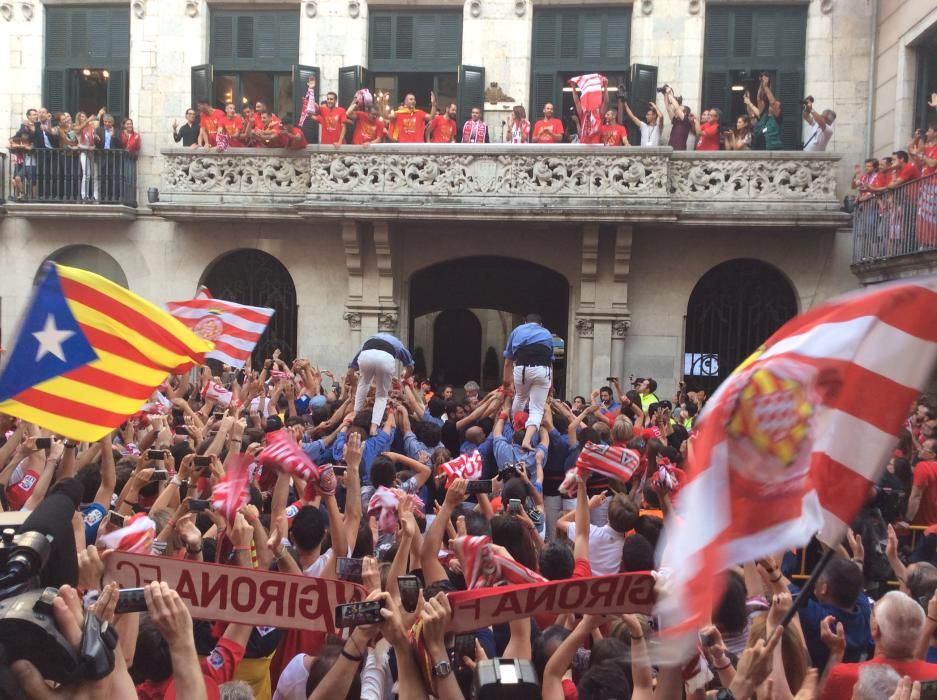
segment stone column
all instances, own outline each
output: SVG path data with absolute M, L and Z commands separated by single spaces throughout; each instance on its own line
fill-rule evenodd
M 577 359 L 576 368 L 576 382 L 570 394 L 580 393 L 587 396 L 591 389 L 594 324 L 592 318 L 578 317 L 575 322 L 576 335 L 575 350 Z
M 630 325 L 630 321 L 626 321 L 622 319 L 618 319 L 611 322 L 611 360 L 609 376 L 616 376 L 622 379 L 625 368 L 625 356 L 624 347 L 625 336 Z M 623 381 L 622 388 L 628 390 Z
M 611 375 L 611 357 L 612 331 L 610 318 L 593 319 L 594 329 L 592 351 L 592 364 L 590 388 L 600 387 L 606 384 L 606 378 Z

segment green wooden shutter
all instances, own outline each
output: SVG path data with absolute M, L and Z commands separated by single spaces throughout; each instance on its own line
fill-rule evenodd
M 605 54 L 606 58 L 628 60 L 630 51 L 630 34 L 631 12 L 624 12 L 620 11 L 609 11 L 605 23 L 607 34 Z
M 358 90 L 365 87 L 369 87 L 369 75 L 367 70 L 363 67 L 359 65 L 349 66 L 339 68 L 338 77 L 338 98 L 340 106 L 347 108 Z
M 414 40 L 414 28 L 415 18 L 411 15 L 397 15 L 395 25 L 395 38 L 394 55 L 396 59 L 412 60 L 413 56 Z
M 128 82 L 127 75 L 128 71 L 124 70 L 111 70 L 107 85 L 107 110 L 114 116 L 115 124 L 120 125 L 121 120 L 128 116 Z
M 454 13 L 450 12 L 438 14 L 438 39 L 436 52 L 437 60 L 445 66 L 456 65 L 461 61 L 462 31 L 463 18 L 461 12 Z
M 541 117 L 544 105 L 549 102 L 557 104 L 557 74 L 554 72 L 540 72 L 533 75 L 533 108 L 531 111 L 530 120 L 535 121 Z M 556 118 L 560 118 L 561 115 L 555 113 Z
M 581 20 L 582 26 L 582 47 L 581 56 L 584 61 L 596 61 L 600 59 L 602 55 L 602 43 L 604 24 L 604 19 L 601 15 L 593 14 L 584 14 Z
M 292 66 L 293 100 L 293 117 L 295 122 L 298 122 L 302 107 L 302 104 L 306 94 L 308 79 L 314 75 L 316 79 L 317 92 L 316 96 L 319 100 L 321 87 L 320 70 L 317 66 L 297 65 Z
M 735 115 L 731 114 L 730 85 L 730 74 L 725 71 L 704 72 L 703 95 L 703 101 L 700 107 L 700 112 L 705 109 L 718 108 L 722 113 L 721 125 L 734 125 L 734 119 Z
M 282 61 L 287 61 L 294 62 L 298 60 L 300 35 L 299 14 L 295 12 L 286 12 L 277 15 L 278 21 L 278 42 L 276 46 L 276 51 L 274 55 Z
M 258 59 L 267 61 L 278 56 L 278 24 L 275 16 L 267 14 L 259 14 L 256 19 L 254 30 L 254 57 Z
M 88 27 L 90 38 L 88 45 L 88 55 L 91 61 L 97 64 L 103 59 L 107 59 L 110 53 L 111 37 L 109 14 L 108 10 L 103 8 L 89 9 L 88 16 Z
M 759 8 L 754 17 L 753 37 L 754 49 L 754 56 L 758 58 L 773 57 L 778 55 L 779 24 L 778 19 L 778 14 L 766 8 Z
M 565 12 L 560 15 L 559 39 L 560 59 L 578 59 L 580 56 L 579 13 Z
M 704 56 L 708 58 L 728 58 L 730 51 L 730 15 L 722 7 L 707 8 L 705 34 Z
M 252 15 L 242 15 L 235 18 L 235 57 L 238 59 L 252 59 L 256 57 L 255 50 L 255 17 Z
M 477 107 L 484 110 L 485 71 L 483 67 L 469 66 L 459 66 L 458 75 L 458 91 L 457 106 L 459 119 L 464 120 L 469 118 L 472 108 Z
M 752 56 L 753 52 L 753 26 L 754 18 L 752 8 L 738 8 L 733 11 L 734 23 L 732 37 L 732 49 L 731 56 L 739 58 L 747 58 Z
M 390 60 L 392 56 L 392 28 L 393 18 L 388 15 L 372 15 L 369 28 L 369 43 L 371 60 Z
M 66 69 L 46 69 L 43 73 L 43 103 L 51 113 L 66 111 L 69 105 L 68 92 L 69 71 Z
M 806 52 L 806 18 L 804 9 L 800 8 L 796 11 L 785 10 L 780 17 L 780 54 L 785 57 L 789 57 L 797 59 L 804 59 Z
M 89 56 L 88 35 L 88 20 L 87 13 L 79 11 L 75 8 L 68 8 L 72 10 L 70 13 L 69 48 L 69 58 L 83 65 L 86 63 Z
M 192 66 L 191 71 L 191 105 L 194 109 L 200 100 L 207 100 L 210 105 L 213 101 L 213 64 L 203 64 L 205 65 Z
M 795 70 L 787 71 L 783 70 L 779 72 L 774 92 L 782 107 L 781 139 L 786 149 L 795 150 L 802 148 L 801 138 L 802 134 L 801 101 L 804 96 L 804 70 Z
M 59 8 L 48 8 L 46 12 L 45 57 L 46 65 L 60 65 L 67 61 L 69 52 L 68 45 L 70 31 L 68 15 Z
M 110 56 L 115 62 L 120 61 L 129 61 L 130 41 L 130 12 L 122 9 L 118 10 L 112 9 L 109 11 L 110 19 Z
M 657 66 L 635 64 L 630 67 L 629 82 L 629 104 L 635 115 L 642 119 L 648 107 L 648 102 L 656 102 L 656 93 L 658 70 Z
M 235 18 L 230 15 L 224 15 L 217 13 L 213 13 L 211 20 L 210 55 L 213 62 L 232 62 L 235 55 L 234 22 Z
M 556 13 L 535 12 L 533 27 L 533 62 L 546 61 L 552 64 L 556 60 L 558 46 L 556 29 L 557 17 Z

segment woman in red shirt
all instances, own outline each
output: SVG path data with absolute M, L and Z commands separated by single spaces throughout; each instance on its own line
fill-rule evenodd
M 141 138 L 139 134 L 134 131 L 134 127 L 132 119 L 128 118 L 122 122 L 122 128 L 120 138 L 125 150 L 134 156 L 139 153 L 141 146 Z
M 720 150 L 719 134 L 719 121 L 721 117 L 721 112 L 717 109 L 705 110 L 702 114 L 700 122 L 693 120 L 692 125 L 697 138 L 696 150 L 701 151 L 716 151 Z

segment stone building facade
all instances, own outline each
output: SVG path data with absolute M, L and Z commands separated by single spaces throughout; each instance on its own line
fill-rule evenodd
M 849 217 L 839 210 L 855 162 L 909 136 L 913 125 L 915 55 L 895 62 L 888 41 L 916 52 L 889 19 L 897 15 L 916 32 L 935 17 L 906 11 L 898 0 L 818 0 L 768 3 L 690 0 L 643 0 L 630 4 L 552 0 L 387 1 L 381 0 L 256 0 L 246 3 L 199 0 L 148 0 L 70 4 L 62 0 L 0 1 L 0 131 L 14 132 L 27 109 L 54 98 L 74 113 L 84 66 L 104 74 L 89 52 L 73 60 L 51 44 L 61 11 L 83 5 L 128 16 L 127 56 L 120 57 L 122 15 L 112 21 L 107 102 L 133 118 L 144 145 L 135 162 L 137 206 L 10 201 L 0 213 L 0 331 L 8 341 L 42 262 L 50 258 L 100 271 L 155 302 L 187 298 L 204 282 L 217 294 L 278 308 L 270 342 L 338 371 L 368 332 L 395 331 L 418 349 L 425 372 L 453 383 L 485 374 L 511 326 L 525 311 L 539 311 L 566 350 L 555 381 L 568 397 L 604 383 L 607 376 L 653 376 L 667 395 L 681 379 L 709 387 L 789 316 L 860 283 L 850 269 L 852 238 Z M 768 69 L 785 88 L 785 122 L 792 149 L 800 147 L 800 90 L 839 114 L 828 153 L 673 153 L 669 148 L 612 150 L 568 144 L 549 147 L 502 145 L 501 123 L 514 104 L 525 105 L 532 121 L 546 96 L 565 101 L 562 80 L 592 65 L 630 84 L 632 94 L 670 82 L 695 111 L 715 103 L 731 111 L 739 94 L 731 87 Z M 175 149 L 170 126 L 194 102 L 201 67 L 214 65 L 213 95 L 255 100 L 251 84 L 271 85 L 275 104 L 303 69 L 317 70 L 322 88 L 346 96 L 352 75 L 376 88 L 430 84 L 463 106 L 479 99 L 493 136 L 491 146 L 310 147 L 302 153 L 232 149 L 224 153 Z M 216 30 L 229 15 L 234 27 L 262 25 L 276 13 L 280 35 L 254 32 L 256 61 L 239 64 L 239 43 L 227 59 Z M 434 17 L 447 67 L 431 73 L 436 54 L 394 63 L 412 23 L 417 55 L 420 25 Z M 885 114 L 889 81 L 905 86 L 893 114 Z M 67 93 L 49 93 L 56 76 L 78 80 Z M 542 58 L 551 45 L 543 26 L 556 22 L 554 62 Z M 384 17 L 397 50 L 381 56 Z M 866 107 L 876 75 L 873 138 Z M 721 31 L 732 38 L 725 52 L 716 45 Z M 459 46 L 442 43 L 444 23 Z M 296 52 L 282 48 L 296 35 Z

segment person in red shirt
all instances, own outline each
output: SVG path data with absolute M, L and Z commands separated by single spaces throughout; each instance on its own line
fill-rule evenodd
M 601 143 L 606 146 L 611 146 L 613 147 L 630 145 L 627 136 L 627 132 L 626 128 L 617 122 L 617 114 L 615 110 L 608 110 L 605 114 L 603 123 L 600 130 Z
M 430 115 L 416 107 L 416 99 L 414 94 L 410 93 L 405 96 L 404 106 L 395 111 L 390 122 L 388 136 L 391 141 L 402 143 L 425 143 L 425 135 L 426 125 L 430 118 Z M 433 95 L 430 100 L 435 100 Z
M 455 141 L 457 126 L 456 118 L 457 114 L 457 108 L 455 104 L 450 104 L 446 109 L 445 114 L 437 115 L 431 119 L 429 126 L 430 136 L 430 142 L 435 143 L 451 143 Z
M 565 131 L 561 120 L 554 117 L 554 105 L 551 103 L 545 103 L 543 110 L 543 119 L 539 120 L 534 124 L 532 142 L 550 144 L 561 142 Z
M 276 116 L 265 111 L 261 116 L 261 128 L 255 132 L 260 145 L 270 148 L 285 148 L 289 138 L 282 133 L 282 125 L 280 121 Z
M 331 144 L 337 147 L 341 144 L 345 143 L 346 129 L 349 120 L 345 109 L 337 105 L 337 94 L 333 92 L 328 92 L 325 103 L 320 105 L 318 113 L 309 117 L 320 124 L 320 144 L 327 145 Z
M 356 103 L 352 101 L 347 110 L 347 118 L 355 124 L 352 139 L 352 144 L 366 146 L 371 143 L 379 143 L 383 138 L 385 131 L 385 126 L 376 106 L 372 104 L 367 113 L 358 112 Z
M 921 167 L 922 177 L 929 178 L 920 184 L 917 206 L 916 234 L 919 247 L 928 248 L 937 247 L 937 177 L 928 177 L 937 174 L 937 122 L 932 122 L 928 127 L 923 142 L 919 142 L 912 155 Z
M 719 136 L 719 121 L 721 117 L 721 112 L 717 109 L 710 109 L 703 112 L 699 123 L 695 118 L 691 118 L 691 123 L 697 137 L 696 150 L 701 151 L 716 151 L 720 150 Z
M 908 503 L 907 518 L 908 522 L 917 525 L 937 525 L 937 460 L 937 440 L 929 439 L 924 441 L 918 453 L 919 459 L 913 470 L 912 488 Z
M 584 110 L 581 103 L 578 85 L 571 79 L 568 83 L 572 88 L 572 95 L 578 121 L 579 137 L 579 143 L 586 145 L 598 145 L 602 143 L 601 126 L 601 117 L 608 109 L 608 98 L 607 85 L 603 80 L 601 105 L 596 109 Z
M 894 189 L 901 185 L 912 181 L 921 177 L 921 171 L 910 160 L 909 154 L 905 151 L 901 150 L 893 153 L 896 163 L 895 168 L 896 174 L 893 180 L 889 185 L 889 189 Z
M 242 111 L 242 129 L 237 138 L 242 146 L 249 147 L 259 145 L 254 134 L 255 122 L 255 113 L 253 109 L 250 105 L 246 105 Z
M 200 130 L 198 140 L 198 145 L 207 148 L 217 146 L 216 137 L 220 120 L 224 117 L 224 113 L 219 109 L 211 107 L 207 99 L 198 100 L 197 106 L 199 115 Z
M 308 143 L 301 129 L 293 124 L 290 120 L 284 120 L 281 125 L 282 135 L 286 140 L 285 147 L 289 149 L 298 150 L 305 149 Z
M 874 604 L 871 619 L 872 636 L 875 642 L 876 654 L 872 659 L 859 663 L 839 663 L 832 668 L 821 696 L 821 700 L 849 700 L 853 695 L 853 687 L 857 681 L 860 669 L 869 665 L 883 665 L 891 667 L 901 676 L 908 676 L 913 680 L 937 680 L 937 665 L 916 658 L 916 648 L 925 623 L 925 613 L 918 603 L 905 594 L 898 591 L 891 591 Z
M 126 151 L 131 154 L 135 155 L 139 153 L 141 146 L 141 137 L 134 129 L 134 125 L 132 119 L 128 118 L 122 122 L 121 141 Z
M 225 104 L 225 112 L 223 117 L 218 120 L 218 129 L 224 133 L 228 139 L 229 146 L 235 147 L 244 145 L 240 139 L 240 135 L 244 130 L 244 123 L 242 117 L 237 115 L 235 105 L 232 101 Z

